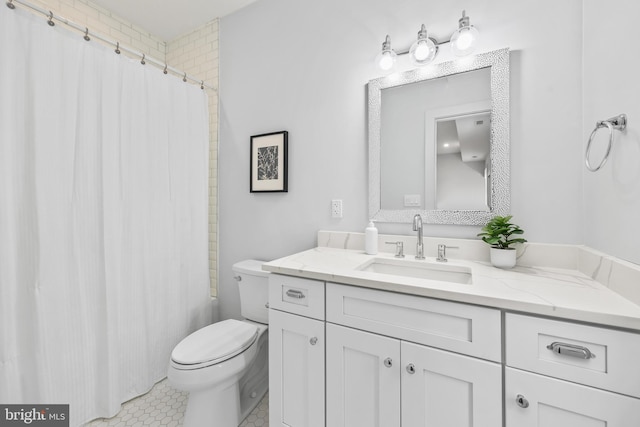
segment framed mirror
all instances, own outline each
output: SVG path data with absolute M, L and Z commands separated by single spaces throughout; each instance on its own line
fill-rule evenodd
M 438 224 L 483 225 L 493 216 L 508 214 L 510 204 L 509 129 L 509 49 L 502 49 L 462 59 L 391 75 L 370 81 L 368 85 L 369 191 L 369 217 L 381 222 L 410 223 L 415 214 L 420 214 L 425 223 Z

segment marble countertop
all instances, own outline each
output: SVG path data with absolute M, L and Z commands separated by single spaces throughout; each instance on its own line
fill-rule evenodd
M 401 293 L 498 308 L 508 310 L 587 322 L 640 331 L 640 306 L 634 303 L 579 271 L 546 267 L 526 267 L 518 266 L 510 270 L 496 269 L 486 262 L 451 259 L 446 265 L 468 267 L 472 272 L 472 284 L 462 284 L 361 271 L 356 269 L 376 258 L 395 259 L 391 253 L 380 253 L 376 255 L 367 255 L 361 250 L 319 247 L 262 264 L 263 269 L 275 273 Z M 423 262 L 438 265 L 434 257 L 427 257 Z M 413 261 L 413 256 L 407 256 L 407 260 Z

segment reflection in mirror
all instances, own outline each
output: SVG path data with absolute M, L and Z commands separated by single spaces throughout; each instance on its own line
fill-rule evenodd
M 416 213 L 421 214 L 426 222 L 444 224 L 482 224 L 495 214 L 507 214 L 509 207 L 509 195 L 508 86 L 508 48 L 474 57 L 472 62 L 454 61 L 369 81 L 369 136 L 370 216 L 382 222 L 409 222 Z
M 484 199 L 485 190 L 477 187 L 476 179 L 452 161 L 456 158 L 461 158 L 462 166 L 481 159 L 472 159 L 478 145 L 489 148 L 489 121 L 483 128 L 486 133 L 468 126 L 473 115 L 490 112 L 491 105 L 490 88 L 490 67 L 474 71 L 382 89 L 380 159 L 381 177 L 381 209 L 477 209 L 479 205 L 473 201 L 479 198 Z M 462 198 L 466 193 L 472 196 L 468 204 Z M 459 195 L 445 193 L 451 189 Z M 458 184 L 466 187 L 458 189 Z M 436 145 L 438 138 L 442 143 Z M 470 189 L 475 188 L 477 195 Z
M 442 210 L 479 210 L 486 211 L 490 210 L 490 177 L 489 136 L 490 110 L 452 117 L 436 119 L 436 199 L 435 208 Z

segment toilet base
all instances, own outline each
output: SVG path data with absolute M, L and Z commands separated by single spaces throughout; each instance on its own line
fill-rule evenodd
M 218 388 L 195 391 L 190 391 L 184 417 L 183 427 L 203 427 L 207 426 L 226 427 L 237 427 L 241 421 L 240 406 L 238 396 L 238 382 L 233 382 L 229 387 L 222 389 Z
M 241 413 L 240 422 L 246 418 L 259 403 L 267 392 L 268 388 L 268 331 L 265 331 L 259 339 L 257 354 L 245 375 L 240 379 L 239 383 L 240 409 Z
M 242 422 L 260 402 L 268 390 L 268 347 L 263 339 L 256 358 L 250 368 L 240 380 L 230 382 L 226 388 L 207 388 L 191 391 L 189 394 L 182 427 L 238 427 Z

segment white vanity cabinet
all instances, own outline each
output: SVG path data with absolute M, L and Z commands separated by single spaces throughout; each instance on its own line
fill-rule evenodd
M 387 427 L 477 426 L 498 427 L 640 427 L 640 334 L 560 320 L 508 312 L 497 309 L 343 284 L 272 274 L 269 279 L 270 329 L 270 425 L 282 427 Z
M 331 283 L 327 283 L 326 370 L 327 375 L 326 394 L 327 427 L 402 427 L 451 425 L 456 426 L 498 426 L 502 424 L 502 377 L 501 364 L 447 351 L 453 347 L 466 353 L 489 355 L 500 361 L 500 312 L 495 310 Z M 426 346 L 425 343 L 438 344 L 442 349 Z
M 640 423 L 640 335 L 632 333 L 562 321 L 508 313 L 505 320 L 506 367 L 505 372 L 505 410 L 507 427 L 547 427 L 552 426 L 575 427 L 638 427 Z
M 269 282 L 269 397 L 270 401 L 269 424 L 274 427 L 325 427 L 325 334 L 324 311 L 324 282 L 278 275 L 270 275 Z

